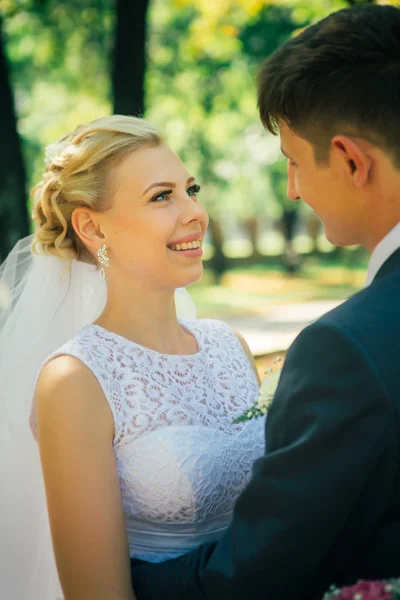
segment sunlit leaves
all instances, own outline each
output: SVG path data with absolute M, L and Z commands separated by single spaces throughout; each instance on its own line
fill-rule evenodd
M 4 0 L 0 0 L 1 11 L 5 16 L 5 32 L 15 98 L 19 117 L 19 130 L 24 142 L 24 150 L 31 184 L 37 179 L 43 167 L 43 148 L 80 122 L 86 121 L 111 112 L 109 61 L 114 17 L 111 0 L 12 0 L 6 8 Z
M 214 213 L 248 215 L 250 210 L 258 214 L 276 214 L 284 196 L 284 178 L 279 167 L 270 167 L 279 154 L 275 138 L 268 137 L 260 126 L 256 104 L 256 74 L 261 60 L 302 27 L 349 3 L 344 0 L 152 0 L 149 13 L 148 71 L 146 81 L 147 116 L 164 131 L 172 147 L 180 153 L 190 171 L 201 179 L 203 186 L 202 199 Z M 115 5 L 113 0 L 0 0 L 0 13 L 5 19 L 5 31 L 19 118 L 19 126 L 33 179 L 41 169 L 43 148 L 80 122 L 111 112 L 111 89 L 110 60 L 114 31 Z M 400 5 L 400 0 L 392 0 L 392 4 Z

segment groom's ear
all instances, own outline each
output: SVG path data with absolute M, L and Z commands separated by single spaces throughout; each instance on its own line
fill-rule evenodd
M 372 165 L 372 159 L 368 153 L 367 148 L 367 144 L 360 140 L 342 135 L 337 135 L 332 139 L 331 144 L 332 152 L 336 153 L 336 156 L 339 160 L 351 182 L 356 188 L 360 189 L 368 182 Z

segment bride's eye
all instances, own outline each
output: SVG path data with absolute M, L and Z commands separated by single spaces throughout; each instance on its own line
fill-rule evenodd
M 199 193 L 201 189 L 200 185 L 196 184 L 188 188 L 187 192 L 188 194 L 189 195 L 194 197 L 195 196 Z
M 172 194 L 172 190 L 164 190 L 164 191 L 158 194 L 151 199 L 151 202 L 156 202 L 169 200 L 170 195 Z

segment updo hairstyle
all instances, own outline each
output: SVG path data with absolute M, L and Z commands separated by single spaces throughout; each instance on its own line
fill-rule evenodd
M 71 218 L 74 209 L 78 207 L 87 207 L 95 211 L 102 212 L 110 206 L 111 200 L 108 190 L 108 178 L 111 168 L 117 165 L 131 152 L 139 149 L 161 145 L 164 141 L 162 135 L 151 125 L 141 118 L 117 115 L 112 115 L 79 126 L 47 149 L 47 167 L 41 180 L 32 190 L 31 195 L 34 201 L 33 218 L 36 223 L 33 247 L 34 252 L 96 264 L 95 257 L 90 253 L 73 228 Z

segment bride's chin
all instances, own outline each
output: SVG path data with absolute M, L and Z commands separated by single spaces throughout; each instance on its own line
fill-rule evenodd
M 182 277 L 180 281 L 175 283 L 176 288 L 184 288 L 194 284 L 200 280 L 202 278 L 203 274 L 203 268 L 200 268 L 197 273 L 192 273 L 186 277 Z

